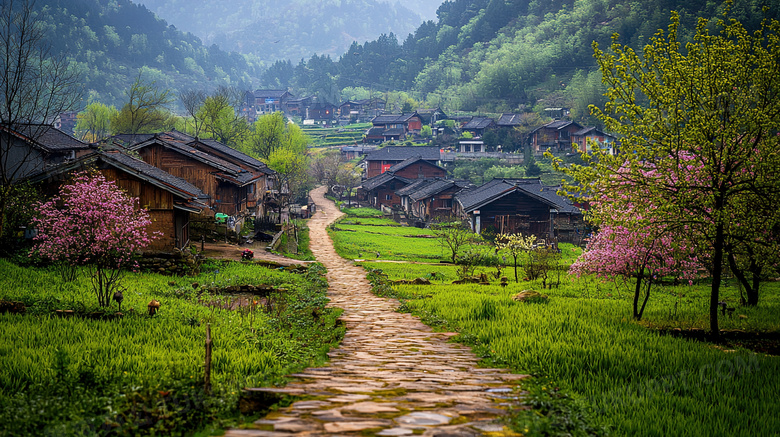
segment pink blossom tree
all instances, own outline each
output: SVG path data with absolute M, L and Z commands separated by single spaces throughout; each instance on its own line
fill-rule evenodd
M 633 302 L 633 316 L 637 321 L 641 319 L 650 295 L 651 286 L 657 278 L 671 276 L 680 279 L 693 280 L 700 267 L 692 246 L 677 235 L 667 232 L 662 228 L 646 228 L 642 231 L 634 230 L 621 226 L 606 226 L 596 233 L 579 259 L 571 266 L 570 273 L 578 275 L 593 274 L 603 278 L 614 279 L 621 277 L 627 279 L 634 278 L 636 281 Z M 644 287 L 644 298 L 640 308 L 639 301 Z
M 678 36 L 679 16 L 673 12 L 668 31 L 659 31 L 641 51 L 619 44 L 616 36 L 609 51 L 602 51 L 594 44 L 594 55 L 601 69 L 607 100 L 603 107 L 591 106 L 591 112 L 621 141 L 614 156 L 594 148 L 592 156 L 584 156 L 588 166 L 564 165 L 560 158 L 554 162 L 578 183 L 564 186 L 567 191 L 592 204 L 589 217 L 592 223 L 602 226 L 625 226 L 633 231 L 657 224 L 689 241 L 704 260 L 711 276 L 709 303 L 710 332 L 713 337 L 719 336 L 718 315 L 722 279 L 728 255 L 746 244 L 756 248 L 755 240 L 763 235 L 759 230 L 780 228 L 780 215 L 775 210 L 780 198 L 780 107 L 777 91 L 780 87 L 780 21 L 766 19 L 755 32 L 749 32 L 732 16 L 730 3 L 719 20 L 699 19 L 693 39 L 683 48 Z M 778 241 L 761 241 L 772 250 L 777 251 Z
M 72 266 L 82 265 L 87 267 L 92 280 L 92 284 L 100 306 L 107 307 L 115 292 L 121 290 L 121 280 L 124 270 L 138 266 L 133 256 L 157 237 L 158 233 L 148 233 L 147 228 L 151 221 L 146 210 L 140 208 L 138 198 L 131 197 L 117 187 L 113 181 L 107 181 L 102 174 L 85 171 L 75 174 L 71 182 L 61 187 L 58 195 L 47 202 L 38 204 L 38 215 L 33 222 L 38 231 L 32 252 L 55 262 L 62 262 Z

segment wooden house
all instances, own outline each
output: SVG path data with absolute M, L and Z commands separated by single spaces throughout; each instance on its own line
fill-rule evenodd
M 454 215 L 453 203 L 455 194 L 461 191 L 469 183 L 464 181 L 454 181 L 441 178 L 426 179 L 415 180 L 407 186 L 396 191 L 401 200 L 401 205 L 407 214 L 427 223 L 432 219 L 446 217 Z
M 365 157 L 367 178 L 374 177 L 386 171 L 392 167 L 408 159 L 413 158 L 418 156 L 429 163 L 436 165 L 440 162 L 441 154 L 439 147 L 423 146 L 387 146 L 369 153 Z
M 359 191 L 363 191 L 370 204 L 378 208 L 382 206 L 393 207 L 402 207 L 401 198 L 396 191 L 416 180 L 446 177 L 446 170 L 424 159 L 419 155 L 391 166 L 380 174 L 364 181 Z
M 557 120 L 540 127 L 531 132 L 531 143 L 532 151 L 537 154 L 541 153 L 550 148 L 553 153 L 567 153 L 572 151 L 573 134 L 584 128 L 576 122 L 565 120 Z
M 411 179 L 396 175 L 390 172 L 385 172 L 375 177 L 365 180 L 358 189 L 358 196 L 366 201 L 373 207 L 380 209 L 383 207 L 396 208 L 401 208 L 401 198 L 396 193 L 396 191 L 412 183 L 414 179 Z
M 118 150 L 95 152 L 47 169 L 29 178 L 30 182 L 44 184 L 49 192 L 55 192 L 57 187 L 68 179 L 69 175 L 75 172 L 91 168 L 100 171 L 108 180 L 115 181 L 118 187 L 125 191 L 131 196 L 139 199 L 139 205 L 148 210 L 152 223 L 149 228 L 149 232 L 158 231 L 163 235 L 152 242 L 148 250 L 170 251 L 187 247 L 190 242 L 189 232 L 190 214 L 214 215 L 207 207 L 208 196 L 195 186 L 183 180 Z
M 433 127 L 438 121 L 442 120 L 446 120 L 448 117 L 446 113 L 442 109 L 437 107 L 432 109 L 417 109 L 416 113 L 419 115 L 422 121 L 423 125 L 425 125 Z
M 279 111 L 283 112 L 287 112 L 287 101 L 294 99 L 294 96 L 286 90 L 267 90 L 259 89 L 252 92 L 247 92 L 245 96 L 245 104 L 251 107 L 253 107 L 258 115 L 271 113 Z
M 344 119 L 347 119 L 353 122 L 360 120 L 370 119 L 378 116 L 383 113 L 386 104 L 385 100 L 378 98 L 369 98 L 371 99 L 350 100 L 343 102 L 338 109 L 339 116 Z
M 232 216 L 243 217 L 259 214 L 258 207 L 261 203 L 269 184 L 268 180 L 271 170 L 266 168 L 253 168 L 246 163 L 246 159 L 237 159 L 234 155 L 241 153 L 237 151 L 228 152 L 226 145 L 218 152 L 214 142 L 200 141 L 179 132 L 159 133 L 148 140 L 129 146 L 129 150 L 137 152 L 144 161 L 196 186 L 209 196 L 209 205 L 214 211 Z
M 494 179 L 478 187 L 461 191 L 455 197 L 455 211 L 460 218 L 469 221 L 474 232 L 480 233 L 487 229 L 495 233 L 518 233 L 535 235 L 541 239 L 556 238 L 562 241 L 571 241 L 578 230 L 583 230 L 582 213 L 565 198 L 556 193 L 557 187 L 545 187 L 537 177 L 527 179 Z
M 466 123 L 461 128 L 463 132 L 469 132 L 475 137 L 481 137 L 487 129 L 495 128 L 496 124 L 492 118 L 486 117 L 474 117 Z
M 364 141 L 369 142 L 398 141 L 402 140 L 411 135 L 419 135 L 422 128 L 422 119 L 416 112 L 407 114 L 385 114 L 372 118 L 372 127 L 366 133 Z
M 73 160 L 91 152 L 90 146 L 76 139 L 62 131 L 46 124 L 19 124 L 13 127 L 5 125 L 0 125 L 0 149 L 4 155 L 0 161 L 0 170 L 6 180 L 11 181 L 21 179 L 44 170 L 49 167 Z
M 309 96 L 296 99 L 290 99 L 286 101 L 286 113 L 290 115 L 299 116 L 305 118 L 306 111 L 313 103 L 314 97 Z
M 616 137 L 613 135 L 606 133 L 595 127 L 586 127 L 577 131 L 572 134 L 572 143 L 576 150 L 572 150 L 573 153 L 579 150 L 591 153 L 594 146 L 598 147 L 599 149 L 606 150 L 608 154 L 612 155 L 615 153 Z
M 327 102 L 316 102 L 307 107 L 305 113 L 305 120 L 311 120 L 316 124 L 323 123 L 327 125 L 332 123 L 337 117 L 337 107 Z

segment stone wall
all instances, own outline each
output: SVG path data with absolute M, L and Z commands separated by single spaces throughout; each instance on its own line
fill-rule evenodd
M 172 252 L 144 252 L 139 260 L 139 266 L 142 271 L 149 271 L 162 274 L 179 276 L 197 273 L 200 266 L 200 260 L 195 254 L 188 250 L 179 250 L 177 249 Z

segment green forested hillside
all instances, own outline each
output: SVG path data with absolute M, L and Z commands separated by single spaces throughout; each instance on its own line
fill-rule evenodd
M 364 41 L 377 38 L 381 33 L 410 34 L 422 20 L 418 14 L 399 4 L 377 0 L 322 0 L 314 2 L 310 0 L 232 0 L 220 2 L 205 0 L 135 0 L 150 8 L 159 16 L 200 37 L 208 44 L 214 43 L 223 49 L 251 54 L 270 63 L 280 59 L 291 59 L 295 61 L 309 57 L 314 53 L 335 56 L 341 55 L 353 41 Z
M 144 6 L 134 4 L 128 0 L 36 0 L 39 21 L 47 27 L 54 54 L 65 52 L 82 72 L 86 95 L 91 99 L 119 106 L 125 99 L 124 93 L 138 73 L 139 68 L 146 66 L 145 76 L 150 80 L 156 80 L 159 87 L 175 90 L 193 87 L 211 89 L 219 85 L 234 85 L 242 89 L 250 89 L 257 81 L 260 71 L 258 64 L 250 62 L 242 55 L 225 52 L 216 46 L 206 47 L 195 36 L 180 31 L 157 18 Z
M 683 38 L 691 37 L 697 17 L 717 17 L 722 7 L 721 2 L 698 0 L 665 0 L 650 2 L 615 0 L 447 0 L 439 8 L 437 21 L 427 21 L 401 43 L 391 34 L 363 44 L 353 44 L 349 51 L 330 64 L 322 59 L 311 59 L 318 66 L 315 70 L 303 61 L 296 67 L 279 61 L 263 75 L 264 83 L 286 85 L 308 92 L 318 92 L 331 86 L 340 89 L 348 87 L 369 88 L 374 91 L 409 90 L 419 100 L 426 100 L 429 105 L 442 105 L 445 109 L 478 110 L 492 112 L 515 110 L 522 107 L 566 106 L 572 108 L 575 117 L 585 117 L 588 103 L 597 103 L 601 95 L 600 76 L 592 56 L 592 42 L 597 41 L 603 46 L 609 43 L 613 33 L 620 33 L 620 42 L 641 48 L 657 30 L 667 28 L 671 9 L 680 12 L 684 29 Z M 780 15 L 780 0 L 744 0 L 735 2 L 733 14 L 749 28 L 757 26 L 763 16 L 762 7 L 767 6 L 770 18 Z

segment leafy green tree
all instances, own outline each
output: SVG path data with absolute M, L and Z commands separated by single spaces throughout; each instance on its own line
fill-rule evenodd
M 640 54 L 615 40 L 608 54 L 594 44 L 595 54 L 607 86 L 607 102 L 603 108 L 592 107 L 593 113 L 621 139 L 619 153 L 613 156 L 597 151 L 591 159 L 590 166 L 573 166 L 564 168 L 580 185 L 567 187 L 570 193 L 582 193 L 591 204 L 590 219 L 597 224 L 640 229 L 650 224 L 665 226 L 695 243 L 698 256 L 711 272 L 709 312 L 711 335 L 718 336 L 718 308 L 724 266 L 728 254 L 742 245 L 758 240 L 763 244 L 770 244 L 759 230 L 776 228 L 779 215 L 775 212 L 780 188 L 780 136 L 780 100 L 776 97 L 780 84 L 780 23 L 775 20 L 764 21 L 756 32 L 747 32 L 740 22 L 730 18 L 728 6 L 723 19 L 714 23 L 700 18 L 693 40 L 682 51 L 679 39 L 679 15 L 673 12 L 667 34 L 660 30 Z
M 309 143 L 309 139 L 297 125 L 288 123 L 285 116 L 280 112 L 263 115 L 254 123 L 252 132 L 248 135 L 244 146 L 247 151 L 263 160 L 268 160 L 276 149 L 284 147 L 297 153 L 304 154 Z
M 310 181 L 308 173 L 308 156 L 295 148 L 284 145 L 273 150 L 265 163 L 276 172 L 276 182 L 278 191 L 281 195 L 280 200 L 280 216 L 282 208 L 288 208 L 291 203 L 304 195 L 309 187 Z
M 504 251 L 510 254 L 513 258 L 514 274 L 516 283 L 519 282 L 517 271 L 518 263 L 520 256 L 533 250 L 536 239 L 535 235 L 524 236 L 519 233 L 515 233 L 511 234 L 501 234 L 497 235 L 495 241 L 496 249 L 499 251 Z
M 108 106 L 99 102 L 94 102 L 87 105 L 86 109 L 77 115 L 77 122 L 75 128 L 76 137 L 83 141 L 90 142 L 95 142 L 107 137 L 111 131 L 111 120 L 117 116 L 118 110 L 113 106 Z
M 459 255 L 462 248 L 478 239 L 478 235 L 473 232 L 468 226 L 461 221 L 453 217 L 441 219 L 439 222 L 431 224 L 431 228 L 435 237 L 436 237 L 443 249 L 449 252 L 449 256 L 452 263 L 456 263 Z
M 234 88 L 220 86 L 213 93 L 205 98 L 203 103 L 199 109 L 196 118 L 202 120 L 204 130 L 207 135 L 229 146 L 234 147 L 243 142 L 243 139 L 248 132 L 248 127 L 245 118 L 241 117 L 237 111 L 237 107 L 240 103 L 241 97 L 241 93 Z
M 169 90 L 160 90 L 157 86 L 155 81 L 147 82 L 143 77 L 144 69 L 141 69 L 130 88 L 126 92 L 127 102 L 111 120 L 112 133 L 117 134 L 124 133 L 128 134 L 153 133 L 168 130 L 175 124 L 175 117 L 169 112 L 167 105 L 173 102 L 173 98 Z

